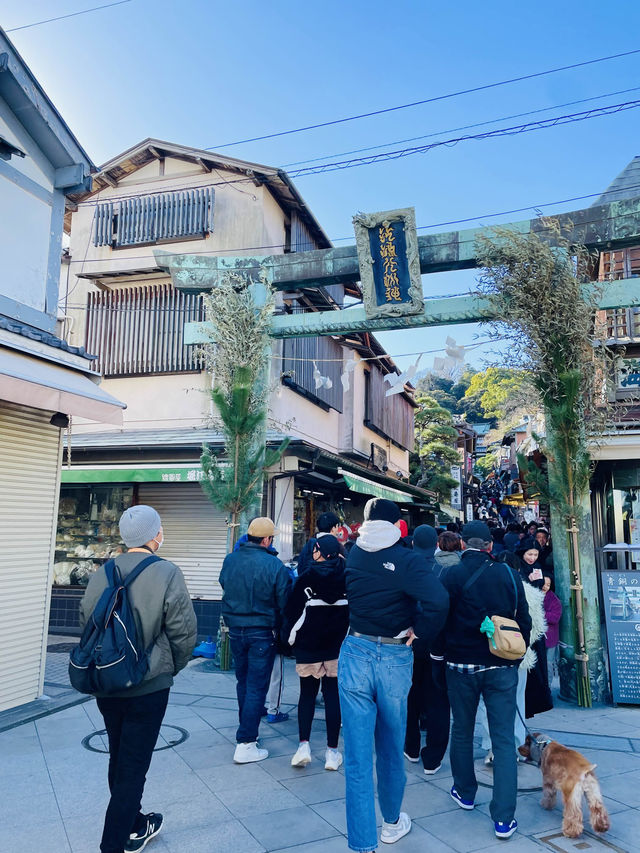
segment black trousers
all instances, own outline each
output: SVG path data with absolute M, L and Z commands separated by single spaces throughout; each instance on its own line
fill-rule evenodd
M 131 833 L 139 831 L 146 825 L 141 813 L 141 802 L 147 773 L 169 698 L 169 688 L 142 696 L 127 698 L 97 698 L 97 705 L 104 719 L 109 743 L 109 757 L 108 779 L 111 796 L 107 809 L 100 849 L 103 853 L 122 853 Z
M 327 745 L 331 748 L 337 749 L 341 723 L 341 715 L 338 690 L 337 678 L 324 675 L 321 680 L 311 676 L 300 677 L 300 693 L 298 707 L 298 714 L 299 736 L 300 741 L 309 741 L 315 708 L 315 702 L 320 685 L 324 699 L 327 736 Z
M 450 707 L 447 693 L 436 687 L 432 679 L 430 659 L 427 654 L 414 654 L 414 660 L 412 686 L 408 695 L 407 724 L 405 740 L 405 752 L 414 758 L 420 755 L 425 769 L 434 769 L 441 763 L 448 747 L 450 722 Z M 426 745 L 421 749 L 421 737 L 419 725 L 421 715 L 426 719 Z

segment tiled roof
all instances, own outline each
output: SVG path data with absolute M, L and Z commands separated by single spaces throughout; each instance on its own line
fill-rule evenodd
M 203 443 L 210 444 L 222 444 L 224 440 L 222 433 L 214 429 L 198 428 L 184 428 L 169 430 L 162 429 L 140 430 L 116 430 L 100 432 L 76 433 L 72 434 L 72 445 L 75 450 L 92 448 L 139 447 L 200 447 Z M 268 443 L 278 444 L 285 438 L 285 434 L 272 430 L 267 430 L 266 437 Z
M 84 347 L 76 347 L 69 344 L 52 334 L 35 328 L 19 321 L 2 316 L 0 316 L 0 329 L 7 331 L 61 350 L 87 359 L 96 360 L 97 356 L 87 354 Z
M 603 194 L 594 201 L 592 206 L 595 206 L 621 200 L 640 196 L 640 156 L 636 156 L 621 172 L 612 182 L 607 188 Z

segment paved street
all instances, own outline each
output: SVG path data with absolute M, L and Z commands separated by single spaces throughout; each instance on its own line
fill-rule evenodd
M 232 761 L 236 715 L 234 674 L 215 671 L 210 663 L 196 660 L 176 680 L 160 743 L 151 767 L 143 807 L 165 814 L 165 829 L 147 848 L 152 853 L 259 853 L 270 851 L 341 853 L 345 852 L 344 774 L 324 771 L 324 727 L 319 706 L 312 741 L 313 762 L 303 770 L 291 768 L 290 759 L 298 743 L 295 712 L 287 723 L 261 726 L 261 739 L 271 755 L 261 764 L 235 766 Z M 428 781 L 418 765 L 407 764 L 408 782 L 403 806 L 414 819 L 412 832 L 397 844 L 397 853 L 440 853 L 502 850 L 507 843 L 509 853 L 532 853 L 544 850 L 571 851 L 638 850 L 640 833 L 640 709 L 606 708 L 584 711 L 560 704 L 535 726 L 586 752 L 598 766 L 598 773 L 613 825 L 603 845 L 587 834 L 574 842 L 560 836 L 561 811 L 546 812 L 539 807 L 539 771 L 529 767 L 521 768 L 520 788 L 528 790 L 520 795 L 517 816 L 521 830 L 508 842 L 496 840 L 488 814 L 489 788 L 480 786 L 475 812 L 461 812 L 447 794 L 451 781 L 448 763 Z M 103 727 L 92 699 L 0 733 L 0 852 L 5 853 L 90 853 L 97 852 L 107 795 L 105 742 L 100 735 L 91 738 L 88 750 L 81 742 Z M 48 691 L 55 687 L 64 694 L 65 652 L 50 654 L 47 672 Z M 296 678 L 291 664 L 287 666 L 285 698 L 294 712 Z M 169 742 L 186 736 L 186 740 L 170 748 Z

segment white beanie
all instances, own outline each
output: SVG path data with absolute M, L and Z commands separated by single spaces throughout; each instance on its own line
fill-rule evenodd
M 157 511 L 149 505 L 135 505 L 124 511 L 119 522 L 119 527 L 122 540 L 128 548 L 142 546 L 156 537 L 161 527 L 161 520 Z

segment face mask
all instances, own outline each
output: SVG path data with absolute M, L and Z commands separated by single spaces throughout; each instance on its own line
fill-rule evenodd
M 164 537 L 162 534 L 162 537 L 159 542 L 155 536 L 152 541 L 154 541 L 156 542 L 158 546 L 158 549 L 159 551 L 162 546 L 164 541 Z

